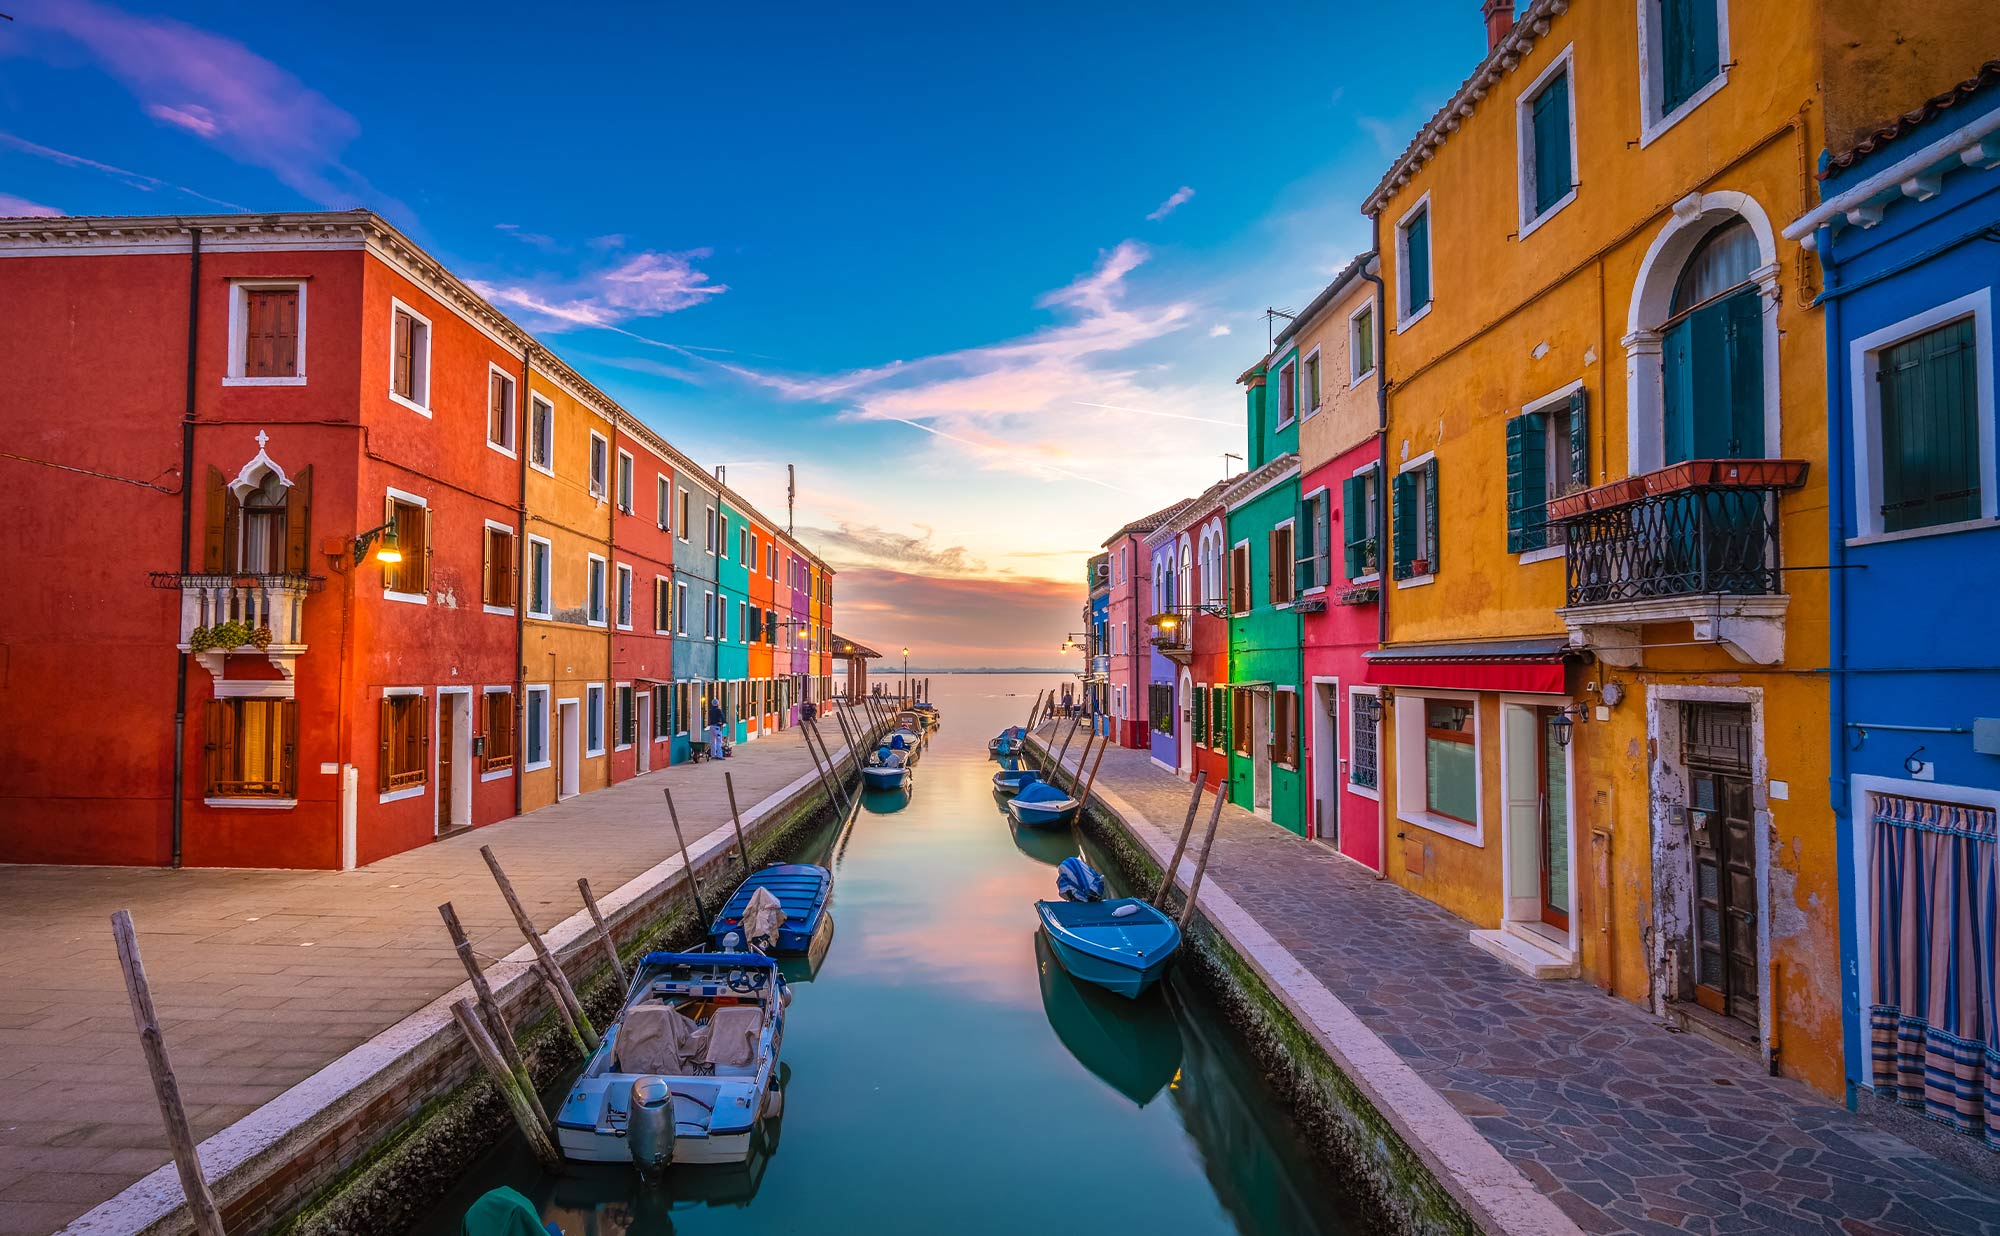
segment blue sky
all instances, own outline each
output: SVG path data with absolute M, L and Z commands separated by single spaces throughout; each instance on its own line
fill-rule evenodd
M 359 4 L 116 6 L 96 0 L 3 0 L 0 27 L 0 213 L 100 214 L 375 207 L 617 397 L 767 510 L 783 512 L 783 464 L 799 465 L 801 534 L 844 569 L 837 614 L 844 633 L 882 645 L 910 643 L 929 665 L 1051 663 L 1081 599 L 1082 562 L 1120 523 L 1206 486 L 1241 442 L 1242 401 L 1232 379 L 1263 353 L 1265 305 L 1299 307 L 1369 238 L 1357 204 L 1397 150 L 1484 53 L 1475 0 L 1377 5 L 1040 5 L 973 11 L 957 6 Z

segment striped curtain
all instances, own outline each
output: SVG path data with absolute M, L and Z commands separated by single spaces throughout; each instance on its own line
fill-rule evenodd
M 2000 912 L 1996 900 L 1996 863 L 2000 861 L 2000 812 L 1888 795 L 1872 795 L 1870 865 L 1875 1000 L 1870 1010 L 1872 1083 L 1878 1092 L 2000 1150 L 2000 949 L 1994 940 Z

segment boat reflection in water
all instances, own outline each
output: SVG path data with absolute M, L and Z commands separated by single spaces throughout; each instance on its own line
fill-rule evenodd
M 1150 991 L 1137 999 L 1123 998 L 1072 978 L 1055 958 L 1044 933 L 1036 931 L 1034 941 L 1044 1011 L 1052 1030 L 1078 1063 L 1140 1108 L 1177 1081 L 1182 1068 L 1182 1033 L 1163 990 Z
M 832 944 L 835 928 L 834 917 L 830 910 L 823 917 L 803 955 L 791 955 L 778 958 L 778 969 L 788 984 L 808 983 L 818 976 Z
M 1078 852 L 1077 841 L 1068 829 L 1046 830 L 1021 825 L 1008 816 L 1008 824 L 1013 843 L 1020 852 L 1038 862 L 1057 867 L 1067 858 L 1075 856 Z M 996 792 L 994 796 L 1004 812 L 1005 798 Z
M 861 795 L 862 809 L 873 815 L 890 815 L 901 811 L 911 802 L 912 792 L 906 780 L 905 785 L 897 788 L 889 789 L 863 788 Z

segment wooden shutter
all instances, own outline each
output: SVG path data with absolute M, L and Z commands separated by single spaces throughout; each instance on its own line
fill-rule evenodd
M 1590 477 L 1588 404 L 1586 391 L 1580 387 L 1569 396 L 1569 417 L 1568 464 L 1571 483 L 1574 488 L 1588 487 Z
M 244 293 L 246 335 L 244 349 L 244 377 L 292 377 L 298 375 L 298 289 L 251 289 Z
M 1343 525 L 1344 569 L 1346 577 L 1351 580 L 1365 573 L 1362 568 L 1365 561 L 1365 542 L 1371 530 L 1367 528 L 1365 486 L 1365 476 L 1350 476 L 1343 481 Z
M 220 470 L 211 465 L 207 470 L 202 568 L 205 573 L 216 574 L 235 570 L 233 530 L 235 526 L 234 513 L 237 505 Z
M 1405 230 L 1405 258 L 1408 268 L 1405 281 L 1408 292 L 1408 303 L 1402 307 L 1406 317 L 1431 301 L 1431 266 L 1429 249 L 1427 208 L 1408 224 Z
M 421 554 L 418 560 L 418 574 L 416 592 L 428 593 L 431 574 L 432 540 L 432 513 L 429 507 L 420 508 L 420 518 L 415 521 L 421 530 Z
M 204 745 L 205 795 L 214 796 L 220 792 L 218 788 L 225 779 L 225 769 L 233 764 L 233 730 L 230 706 L 222 701 L 211 699 L 204 704 L 205 740 Z
M 1192 743 L 1197 746 L 1205 745 L 1206 724 L 1207 694 L 1205 687 L 1194 687 L 1193 692 L 1190 723 L 1191 727 L 1190 735 Z
M 497 598 L 499 594 L 495 557 L 494 530 L 485 528 L 482 540 L 483 548 L 482 577 L 482 600 L 487 605 L 498 605 L 503 604 Z
M 1535 207 L 1537 216 L 1545 212 L 1568 193 L 1571 187 L 1571 161 L 1569 125 L 1569 79 L 1566 72 L 1549 81 L 1532 105 L 1532 131 L 1534 147 Z
M 393 326 L 392 391 L 407 399 L 413 397 L 413 340 L 414 320 L 406 313 L 399 310 L 394 313 Z
M 1439 556 L 1439 503 L 1438 462 L 1433 458 L 1422 467 L 1425 537 L 1425 556 L 1429 572 L 1434 574 L 1438 570 Z
M 392 748 L 396 738 L 396 713 L 393 697 L 384 695 L 380 701 L 378 709 L 379 719 L 378 790 L 385 793 L 390 790 L 394 763 Z
M 1539 413 L 1526 413 L 1509 420 L 1506 425 L 1507 497 L 1507 544 L 1510 554 L 1542 548 L 1546 543 L 1547 470 L 1546 466 L 1547 422 Z
M 1413 573 L 1413 563 L 1417 555 L 1416 528 L 1419 475 L 1413 471 L 1399 472 L 1392 481 L 1393 547 L 1393 574 L 1396 579 L 1409 578 Z
M 1720 72 L 1718 15 L 1715 0 L 1659 0 L 1659 35 L 1662 46 L 1662 113 L 1671 112 L 1694 95 Z
M 287 494 L 286 505 L 286 539 L 284 569 L 287 574 L 301 576 L 310 575 L 311 557 L 310 522 L 313 470 L 309 465 L 299 470 Z
M 1735 294 L 1725 301 L 1728 379 L 1729 433 L 1726 458 L 1756 458 L 1765 455 L 1764 431 L 1762 297 L 1754 288 Z
M 299 766 L 298 747 L 299 706 L 297 699 L 286 699 L 279 702 L 280 719 L 282 734 L 280 779 L 282 795 L 287 798 L 296 798 Z

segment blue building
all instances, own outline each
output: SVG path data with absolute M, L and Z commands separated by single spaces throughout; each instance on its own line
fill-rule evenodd
M 674 545 L 674 627 L 673 672 L 675 680 L 671 759 L 676 764 L 687 760 L 690 743 L 705 742 L 708 704 L 717 680 L 717 586 L 718 492 L 711 478 L 697 471 L 676 469 L 675 486 L 677 540 Z
M 1832 794 L 1839 842 L 1845 1054 L 1851 1106 L 1871 1091 L 2000 1148 L 2000 960 L 1996 953 L 2000 849 L 2000 491 L 1994 375 L 1994 289 L 2000 285 L 2000 60 L 1823 162 L 1821 204 L 1785 230 L 1819 254 L 1825 285 L 1820 297 L 1828 343 Z

